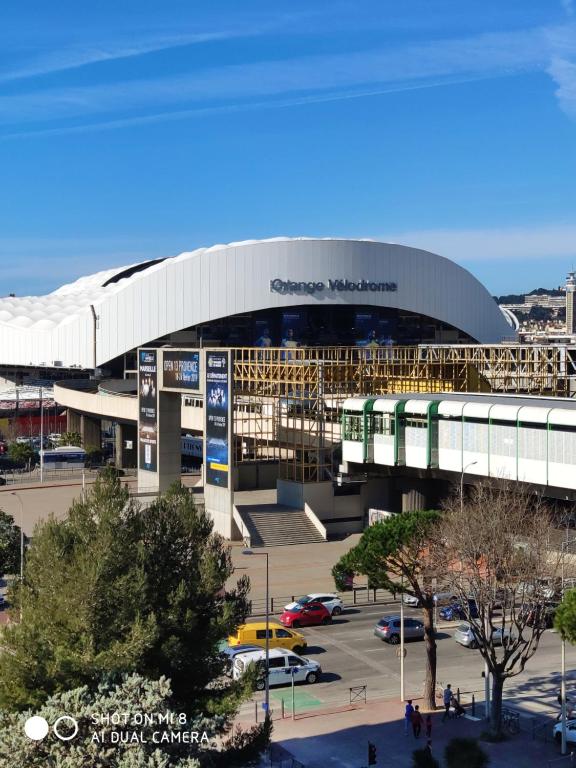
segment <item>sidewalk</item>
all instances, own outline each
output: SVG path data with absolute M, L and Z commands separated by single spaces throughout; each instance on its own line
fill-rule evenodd
M 405 736 L 403 716 L 404 705 L 395 700 L 376 700 L 371 702 L 328 710 L 317 710 L 297 716 L 294 721 L 290 718 L 274 720 L 272 740 L 307 768 L 360 768 L 367 765 L 368 741 L 376 745 L 378 766 L 393 766 L 397 768 L 412 768 L 412 751 L 426 746 L 425 730 L 418 740 L 410 733 Z M 555 743 L 532 740 L 530 733 L 522 732 L 504 742 L 496 744 L 481 742 L 482 747 L 490 757 L 490 768 L 547 768 L 548 762 L 559 758 L 559 750 Z M 478 737 L 485 728 L 485 722 L 464 717 L 442 722 L 442 710 L 433 714 L 432 743 L 433 754 L 442 764 L 445 745 L 454 737 Z M 482 712 L 482 704 L 477 713 Z

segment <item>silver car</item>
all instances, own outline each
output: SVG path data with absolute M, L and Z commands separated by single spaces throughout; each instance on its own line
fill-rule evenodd
M 478 648 L 480 644 L 481 640 L 474 628 L 469 622 L 464 622 L 459 625 L 454 634 L 454 639 L 460 644 L 469 648 Z M 509 629 L 495 628 L 492 634 L 492 638 L 495 645 L 502 645 L 510 636 Z
M 401 619 L 399 615 L 392 616 L 385 616 L 380 619 L 374 628 L 374 635 L 387 642 L 394 644 L 400 643 Z M 424 639 L 424 626 L 422 622 L 412 618 L 404 618 L 404 635 L 405 639 Z

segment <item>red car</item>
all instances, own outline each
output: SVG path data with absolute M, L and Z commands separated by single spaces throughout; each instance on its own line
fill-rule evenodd
M 303 626 L 316 625 L 322 624 L 325 625 L 331 623 L 332 619 L 330 611 L 320 602 L 310 602 L 303 605 L 297 604 L 293 607 L 283 612 L 279 618 L 280 622 L 285 626 L 295 628 Z

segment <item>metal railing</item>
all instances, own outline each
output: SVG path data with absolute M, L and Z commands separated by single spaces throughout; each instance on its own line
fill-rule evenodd
M 340 593 L 333 593 L 338 595 L 343 602 L 345 608 L 357 605 L 382 604 L 397 602 L 397 598 L 395 598 L 391 592 L 381 589 L 368 589 L 365 587 L 357 587 L 352 590 Z M 269 613 L 273 613 L 283 609 L 286 604 L 294 602 L 300 597 L 302 593 L 289 595 L 273 596 L 269 598 Z M 265 598 L 252 598 L 251 603 L 251 617 L 262 616 L 266 614 L 266 602 Z
M 568 768 L 568 766 L 576 766 L 576 752 L 571 752 L 570 754 L 551 760 L 547 761 L 547 768 Z

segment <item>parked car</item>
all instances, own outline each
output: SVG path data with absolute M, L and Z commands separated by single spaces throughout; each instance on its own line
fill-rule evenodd
M 287 627 L 297 627 L 324 624 L 323 625 L 331 623 L 332 616 L 329 610 L 322 603 L 316 602 L 309 602 L 305 604 L 295 604 L 293 608 L 284 611 L 279 618 L 280 622 Z
M 300 653 L 306 648 L 307 644 L 306 640 L 302 634 L 292 629 L 288 629 L 275 622 L 269 622 L 268 628 L 269 634 L 269 648 L 284 648 Z M 234 635 L 229 636 L 228 643 L 231 647 L 237 647 L 243 645 L 252 645 L 264 648 L 266 644 L 266 622 L 254 622 L 240 625 Z
M 566 726 L 566 742 L 569 744 L 576 744 L 576 720 L 572 719 L 567 721 Z M 560 744 L 562 739 L 562 723 L 558 722 L 553 727 L 553 738 L 557 744 Z
M 478 648 L 481 642 L 481 639 L 472 624 L 468 622 L 462 622 L 455 631 L 454 638 L 459 644 L 469 648 Z M 510 636 L 509 629 L 498 627 L 494 629 L 492 635 L 494 644 L 504 644 Z
M 295 682 L 306 682 L 310 684 L 316 683 L 320 678 L 322 671 L 321 666 L 317 662 L 300 656 L 284 649 L 273 649 L 269 654 L 269 667 L 268 678 L 269 686 L 284 685 L 291 684 L 293 678 Z M 263 690 L 265 686 L 265 651 L 260 650 L 236 655 L 233 664 L 233 677 L 236 681 L 245 673 L 251 663 L 256 664 L 257 669 L 261 673 L 257 680 L 256 686 L 257 690 Z
M 224 644 L 220 649 L 220 653 L 224 658 L 226 662 L 226 674 L 230 676 L 232 675 L 233 663 L 235 657 L 240 654 L 255 651 L 260 651 L 263 649 L 259 646 L 246 644 L 235 646 L 231 646 Z
M 475 600 L 469 599 L 467 603 L 466 609 L 461 602 L 456 602 L 442 608 L 439 612 L 440 618 L 446 621 L 464 620 L 468 618 L 478 618 L 478 610 Z
M 440 592 L 434 593 L 433 598 L 435 604 L 439 606 L 449 605 L 453 602 L 457 601 L 458 597 L 452 591 L 444 591 Z M 420 601 L 415 596 L 404 594 L 402 599 L 405 604 L 414 607 L 420 607 Z
M 374 635 L 387 642 L 394 644 L 400 643 L 401 619 L 399 615 L 383 616 L 377 623 L 374 629 Z M 404 635 L 405 639 L 424 639 L 424 624 L 416 619 L 404 617 Z
M 284 610 L 290 610 L 297 605 L 305 605 L 311 602 L 318 602 L 323 604 L 333 616 L 341 614 L 344 606 L 343 602 L 336 594 L 322 593 L 313 593 L 299 598 L 295 601 L 286 605 Z

